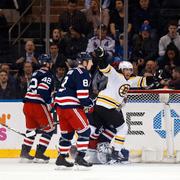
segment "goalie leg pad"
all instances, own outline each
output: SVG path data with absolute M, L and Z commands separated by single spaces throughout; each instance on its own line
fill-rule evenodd
M 107 163 L 111 160 L 112 152 L 112 148 L 111 148 L 109 143 L 107 142 L 101 142 L 103 143 L 98 143 L 97 148 L 97 157 L 99 161 L 101 164 L 105 164 Z

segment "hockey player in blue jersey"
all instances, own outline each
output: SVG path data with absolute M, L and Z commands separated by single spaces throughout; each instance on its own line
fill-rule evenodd
M 84 110 L 85 107 L 92 107 L 94 103 L 89 97 L 89 89 L 91 78 L 89 72 L 93 64 L 90 56 L 85 53 L 81 53 L 80 57 L 75 60 L 67 60 L 67 64 L 70 69 L 65 77 L 60 89 L 57 93 L 55 99 L 55 105 L 57 113 L 59 118 L 60 124 L 61 136 L 59 142 L 59 155 L 56 161 L 56 165 L 58 166 L 73 167 L 74 163 L 67 161 L 66 157 L 68 157 L 71 146 L 71 141 L 73 138 L 75 131 L 78 136 L 76 144 L 77 148 L 77 155 L 75 159 L 75 164 L 88 167 L 92 166 L 92 164 L 87 162 L 84 158 L 89 142 L 90 130 L 89 123 Z M 70 67 L 76 66 L 77 63 L 77 67 L 72 68 Z
M 24 102 L 23 111 L 25 116 L 26 122 L 26 136 L 22 145 L 22 148 L 20 156 L 22 160 L 22 162 L 26 162 L 34 160 L 34 162 L 39 162 L 46 163 L 48 162 L 50 158 L 44 155 L 44 151 L 45 152 L 53 134 L 54 128 L 53 123 L 53 119 L 50 112 L 51 94 L 53 92 L 54 88 L 54 83 L 53 76 L 49 70 L 50 70 L 50 58 L 48 55 L 44 54 L 39 57 L 39 61 L 40 69 L 34 72 L 31 79 L 28 89 L 23 101 Z M 43 129 L 43 132 L 39 140 L 39 142 L 36 149 L 35 157 L 30 155 L 29 153 L 31 149 L 34 142 L 36 135 L 36 131 L 39 129 Z

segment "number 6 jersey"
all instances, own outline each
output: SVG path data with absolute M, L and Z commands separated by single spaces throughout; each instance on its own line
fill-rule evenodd
M 101 73 L 102 71 L 104 75 L 108 77 L 108 81 L 107 85 L 105 89 L 99 92 L 96 102 L 96 104 L 105 107 L 109 109 L 118 108 L 119 108 L 121 104 L 122 104 L 124 99 L 127 95 L 127 93 L 131 86 L 132 87 L 145 87 L 146 85 L 146 78 L 144 77 L 136 76 L 132 77 L 128 80 L 126 80 L 123 74 L 117 72 L 112 66 L 108 65 L 105 69 L 100 69 Z
M 60 106 L 62 108 L 76 108 L 80 107 L 81 108 L 85 106 L 92 106 L 93 104 L 92 100 L 89 97 L 89 92 L 90 80 L 91 78 L 89 72 L 84 68 L 77 67 L 77 68 L 70 69 L 64 79 L 60 89 L 58 91 L 55 98 L 55 104 L 56 106 Z
M 43 104 L 47 104 L 51 103 L 51 94 L 54 89 L 54 79 L 52 73 L 47 70 L 41 68 L 33 73 L 30 83 L 28 87 L 27 92 L 24 98 L 23 102 L 30 102 Z

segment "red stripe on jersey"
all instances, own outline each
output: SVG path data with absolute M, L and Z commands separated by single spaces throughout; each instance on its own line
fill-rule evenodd
M 24 139 L 24 142 L 31 145 L 33 144 L 33 142 L 26 139 Z
M 83 147 L 88 147 L 88 144 L 77 144 L 77 146 L 78 148 Z
M 92 134 L 90 137 L 94 139 L 98 139 L 99 135 L 100 134 L 94 135 L 96 134 Z
M 104 131 L 104 133 L 112 138 L 114 137 L 114 135 L 106 131 Z
M 77 96 L 88 96 L 90 94 L 88 93 L 83 92 L 85 93 L 80 92 L 82 93 L 77 93 Z
M 68 149 L 63 149 L 59 148 L 59 151 L 62 152 L 68 152 L 70 148 Z
M 48 86 L 47 86 L 43 84 L 39 84 L 38 87 L 42 87 L 48 89 Z
M 41 97 L 39 94 L 35 94 L 27 93 L 26 95 L 34 97 Z
M 80 102 L 70 99 L 65 99 L 63 100 L 55 100 L 55 102 L 63 103 L 68 102 L 74 102 L 78 103 Z
M 40 142 L 44 143 L 48 145 L 49 143 L 50 142 L 43 139 L 40 139 Z

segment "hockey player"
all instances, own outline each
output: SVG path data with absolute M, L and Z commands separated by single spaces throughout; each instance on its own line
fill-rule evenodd
M 124 61 L 119 64 L 119 73 L 110 65 L 106 63 L 106 57 L 102 48 L 98 48 L 96 52 L 99 58 L 99 66 L 100 70 L 104 75 L 108 77 L 108 82 L 105 89 L 99 92 L 94 109 L 93 116 L 93 122 L 91 132 L 91 139 L 89 145 L 89 149 L 93 149 L 97 148 L 98 153 L 98 157 L 102 163 L 106 163 L 111 160 L 122 162 L 120 161 L 127 161 L 129 156 L 129 151 L 123 148 L 123 146 L 127 132 L 128 129 L 124 119 L 123 114 L 121 110 L 122 105 L 127 96 L 128 90 L 132 87 L 145 87 L 147 84 L 147 82 L 152 83 L 152 81 L 148 80 L 144 77 L 136 76 L 132 76 L 133 72 L 133 67 L 130 62 Z M 112 147 L 109 150 L 108 144 L 104 142 L 110 142 Z M 104 154 L 104 153 L 109 156 L 105 157 L 100 156 Z
M 86 54 L 81 54 L 81 57 L 76 60 L 67 60 L 67 66 L 70 68 L 66 75 L 62 84 L 55 98 L 55 105 L 57 113 L 59 117 L 60 124 L 61 136 L 59 142 L 59 155 L 56 161 L 57 166 L 73 167 L 74 163 L 70 162 L 66 159 L 69 155 L 69 153 L 71 146 L 71 141 L 73 138 L 75 131 L 78 136 L 76 144 L 77 148 L 77 155 L 75 159 L 75 163 L 79 165 L 89 167 L 93 165 L 87 162 L 84 158 L 89 143 L 90 129 L 89 123 L 85 113 L 84 107 L 92 107 L 94 103 L 89 97 L 90 76 L 89 71 L 93 64 L 91 58 L 86 56 Z M 78 66 L 74 67 L 77 62 Z
M 22 148 L 20 156 L 21 157 L 23 161 L 21 162 L 32 161 L 34 158 L 34 162 L 39 162 L 46 163 L 48 162 L 50 158 L 44 155 L 44 151 L 45 152 L 53 134 L 54 128 L 53 123 L 53 119 L 50 112 L 51 94 L 53 92 L 54 88 L 54 83 L 53 76 L 50 72 L 50 56 L 45 54 L 43 54 L 39 57 L 39 61 L 40 69 L 34 72 L 31 79 L 28 89 L 23 101 L 24 102 L 23 111 L 25 116 L 26 122 L 26 136 L 22 145 Z M 35 140 L 36 132 L 36 131 L 40 129 L 43 129 L 43 131 L 36 149 L 35 157 L 30 155 L 29 153 Z

